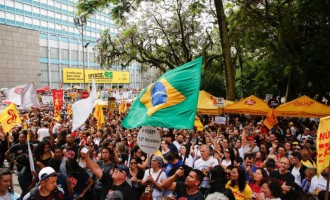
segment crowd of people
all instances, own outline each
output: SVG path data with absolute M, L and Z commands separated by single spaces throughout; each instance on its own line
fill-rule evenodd
M 279 123 L 269 131 L 263 124 L 262 118 L 242 115 L 233 115 L 227 116 L 226 124 L 221 125 L 214 123 L 212 116 L 200 116 L 204 127 L 204 131 L 171 129 L 158 127 L 162 139 L 159 152 L 153 155 L 145 154 L 137 144 L 137 140 L 139 129 L 126 129 L 120 125 L 125 115 L 104 109 L 105 121 L 102 128 L 97 128 L 97 120 L 91 115 L 82 127 L 72 132 L 72 115 L 61 112 L 61 120 L 57 121 L 53 119 L 52 109 L 48 106 L 20 112 L 28 117 L 22 119 L 22 124 L 15 126 L 10 134 L 4 133 L 0 126 L 0 166 L 0 199 L 18 199 L 17 194 L 13 191 L 12 182 L 13 172 L 17 173 L 19 185 L 22 192 L 19 198 L 24 200 L 37 199 L 67 199 L 94 200 L 117 199 L 127 200 L 144 199 L 148 200 L 173 199 L 183 200 L 216 199 L 242 200 L 247 199 L 300 200 L 325 199 L 326 184 L 329 171 L 329 167 L 324 170 L 320 176 L 316 176 L 316 138 L 318 123 L 316 119 L 281 118 Z M 33 155 L 33 162 L 29 158 L 29 145 Z

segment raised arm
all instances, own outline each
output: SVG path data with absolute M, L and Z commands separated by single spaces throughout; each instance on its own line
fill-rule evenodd
M 99 165 L 94 161 L 92 160 L 88 154 L 87 152 L 87 154 L 80 152 L 81 156 L 82 157 L 84 158 L 86 163 L 86 167 L 91 170 L 94 175 L 100 180 L 102 177 L 103 172 Z
M 162 187 L 165 189 L 172 191 L 174 191 L 174 190 L 176 186 L 176 182 L 174 182 L 177 178 L 183 176 L 184 174 L 184 172 L 182 168 L 179 168 L 175 173 L 175 174 L 171 176 L 162 183 Z

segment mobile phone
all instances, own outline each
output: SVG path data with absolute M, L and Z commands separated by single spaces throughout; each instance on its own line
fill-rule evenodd
M 86 154 L 87 152 L 88 154 L 89 148 L 90 147 L 85 146 L 81 149 L 81 152 Z

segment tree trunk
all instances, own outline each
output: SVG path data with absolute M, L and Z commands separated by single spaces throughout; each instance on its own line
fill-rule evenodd
M 291 96 L 290 93 L 292 78 L 292 72 L 293 68 L 291 66 L 288 73 L 288 78 L 287 83 L 285 97 L 285 102 L 283 103 L 289 102 L 291 99 L 292 94 Z
M 229 40 L 227 28 L 226 17 L 224 12 L 223 1 L 221 0 L 214 0 L 215 4 L 218 23 L 221 41 L 221 45 L 223 53 L 224 59 L 225 68 L 226 88 L 226 99 L 233 101 L 235 100 L 235 83 L 234 68 L 231 55 L 230 48 L 231 48 Z

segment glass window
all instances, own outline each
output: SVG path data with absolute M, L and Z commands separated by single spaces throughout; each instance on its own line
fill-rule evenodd
M 69 60 L 69 50 L 66 49 L 62 49 L 61 52 L 61 59 L 64 60 Z
M 4 11 L 0 11 L 0 18 L 5 18 L 5 12 Z
M 54 72 L 58 72 L 59 70 L 59 65 L 57 64 L 51 64 L 51 71 Z
M 91 62 L 94 62 L 95 60 L 95 54 L 93 53 L 89 53 L 89 59 L 87 59 Z
M 55 12 L 48 10 L 48 16 L 54 18 L 55 18 Z
M 28 17 L 25 17 L 24 22 L 28 24 L 32 24 L 32 18 Z
M 41 26 L 40 25 L 40 20 L 39 19 L 35 19 L 34 17 L 33 21 L 33 25 Z
M 57 8 L 61 8 L 61 4 L 58 2 L 56 0 L 54 6 Z
M 47 25 L 47 21 L 42 20 L 41 22 L 41 26 L 45 27 L 45 28 L 49 27 Z
M 54 1 L 52 0 L 48 0 L 48 5 L 53 6 L 54 6 Z
M 0 4 L 3 5 L 4 5 L 4 0 L 0 0 Z
M 48 22 L 48 27 L 54 29 L 55 28 L 55 24 L 52 22 Z
M 6 0 L 6 6 L 14 8 L 14 2 L 12 0 L 8 0 L 7 2 Z
M 50 48 L 50 58 L 53 59 L 59 59 L 59 49 L 55 48 Z
M 33 7 L 33 13 L 40 14 L 40 8 L 36 7 Z
M 73 22 L 73 18 L 74 19 L 72 16 L 68 16 L 67 19 L 68 22 Z
M 16 14 L 16 21 L 21 22 L 23 23 L 24 21 L 24 17 L 21 15 Z
M 40 10 L 40 14 L 45 16 L 49 16 L 47 14 L 47 10 L 41 8 Z
M 25 4 L 24 6 L 24 10 L 30 12 L 32 12 L 32 6 Z
M 55 14 L 55 18 L 60 19 L 61 19 L 61 14 L 56 12 Z M 66 19 L 65 18 L 65 20 L 66 20 Z
M 77 61 L 78 59 L 78 51 L 76 51 L 72 50 L 71 53 L 71 60 L 73 60 Z
M 40 49 L 40 57 L 44 58 L 48 58 L 48 51 L 47 47 L 45 47 L 41 46 Z M 43 66 L 41 63 L 42 67 L 43 67 Z M 46 66 L 47 68 L 47 65 Z
M 55 29 L 61 31 L 62 29 L 62 28 L 61 24 L 55 24 Z
M 66 4 L 62 4 L 62 9 L 64 10 L 68 10 L 68 5 Z
M 74 12 L 74 7 L 72 6 L 68 6 L 68 11 L 72 13 Z
M 46 73 L 48 69 L 48 65 L 45 63 L 41 63 L 40 66 L 41 64 L 41 69 L 42 71 L 46 71 Z
M 56 72 L 52 71 L 52 82 L 54 85 L 54 82 L 59 82 L 59 72 L 58 71 Z M 57 67 L 58 69 L 58 66 Z
M 15 15 L 13 13 L 7 12 L 7 19 L 12 20 L 14 21 L 15 19 Z
M 19 2 L 15 2 L 15 5 L 16 9 L 20 9 L 23 10 L 23 4 Z

